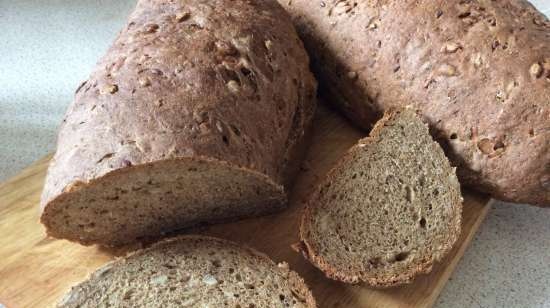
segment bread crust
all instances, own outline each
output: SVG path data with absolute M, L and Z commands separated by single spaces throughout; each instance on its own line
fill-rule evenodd
M 320 187 L 322 187 L 324 182 L 337 176 L 337 169 L 348 160 L 353 159 L 352 154 L 357 147 L 361 147 L 368 146 L 378 140 L 381 131 L 387 122 L 400 113 L 403 110 L 399 108 L 390 108 L 374 126 L 369 136 L 362 139 L 348 151 L 328 173 L 316 188 L 312 192 L 308 198 L 301 217 L 300 230 L 300 242 L 293 247 L 298 251 L 315 266 L 319 269 L 324 272 L 326 276 L 332 279 L 355 284 L 365 282 L 371 287 L 380 288 L 386 288 L 409 283 L 419 274 L 426 274 L 431 272 L 433 265 L 437 260 L 432 256 L 427 256 L 413 268 L 409 272 L 404 272 L 386 279 L 380 279 L 369 277 L 365 274 L 358 273 L 351 275 L 340 271 L 334 266 L 325 260 L 308 236 L 309 232 L 309 228 L 313 221 L 312 209 L 317 206 L 314 202 L 319 199 Z M 462 217 L 459 214 L 451 231 L 450 229 L 447 243 L 443 245 L 441 255 L 446 255 L 450 251 L 457 240 L 461 232 Z M 462 208 L 462 200 L 458 198 L 451 206 Z
M 58 135 L 57 151 L 50 165 L 41 200 L 42 222 L 50 212 L 59 210 L 60 201 L 103 178 L 121 174 L 131 175 L 131 171 L 160 162 L 190 160 L 219 164 L 258 176 L 264 183 L 285 194 L 284 182 L 288 164 L 314 114 L 316 83 L 308 67 L 308 57 L 284 9 L 275 1 L 216 0 L 208 2 L 196 0 L 173 1 L 163 0 L 139 0 L 127 23 L 87 80 L 77 89 L 73 103 L 69 106 Z M 287 198 L 280 198 L 282 208 Z M 55 230 L 48 230 L 49 234 L 56 235 Z
M 317 1 L 301 0 L 285 1 L 280 3 L 290 12 L 312 60 L 312 66 L 321 84 L 321 89 L 329 94 L 332 100 L 355 124 L 368 129 L 389 108 L 413 104 L 430 124 L 432 135 L 443 147 L 458 171 L 461 182 L 476 190 L 487 193 L 498 199 L 541 206 L 550 206 L 550 34 L 550 22 L 526 0 L 481 1 L 395 0 L 373 1 L 323 1 L 323 6 Z

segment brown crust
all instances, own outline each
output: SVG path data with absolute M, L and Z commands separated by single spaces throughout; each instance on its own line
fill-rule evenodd
M 295 272 L 289 269 L 288 268 L 288 264 L 284 263 L 277 264 L 267 255 L 249 246 L 224 239 L 209 236 L 199 235 L 183 235 L 165 239 L 155 243 L 149 247 L 128 253 L 126 256 L 118 258 L 103 265 L 100 269 L 104 267 L 116 265 L 131 257 L 146 254 L 148 251 L 156 249 L 162 246 L 170 245 L 170 243 L 189 240 L 195 240 L 214 241 L 229 246 L 236 247 L 247 252 L 261 262 L 267 262 L 281 271 L 288 271 L 288 278 L 289 284 L 297 289 L 297 290 L 304 299 L 309 308 L 313 308 L 317 307 L 316 302 L 309 288 L 303 279 Z M 93 271 L 84 281 L 88 280 L 94 273 Z M 70 289 L 72 289 L 80 284 L 77 284 Z
M 429 123 L 433 136 L 443 147 L 453 164 L 458 167 L 458 175 L 461 183 L 502 200 L 550 207 L 550 90 L 550 21 L 526 0 L 473 1 L 399 0 L 375 1 L 325 1 L 321 6 L 318 1 L 303 0 L 279 1 L 291 14 L 312 60 L 312 66 L 322 85 L 321 89 L 329 93 L 331 100 L 357 125 L 368 129 L 387 108 L 413 104 Z
M 368 137 L 361 139 L 358 143 L 348 150 L 338 162 L 327 174 L 324 179 L 310 195 L 303 211 L 300 226 L 300 242 L 293 245 L 294 249 L 302 253 L 303 256 L 319 269 L 324 272 L 327 277 L 348 283 L 359 283 L 364 282 L 373 287 L 380 288 L 385 288 L 410 283 L 417 275 L 430 273 L 435 262 L 433 256 L 427 256 L 415 267 L 410 271 L 383 280 L 379 279 L 374 279 L 361 274 L 351 275 L 341 272 L 323 258 L 308 237 L 309 227 L 312 223 L 312 219 L 311 209 L 316 206 L 313 202 L 318 199 L 319 189 L 326 179 L 334 178 L 337 168 L 347 160 L 352 159 L 352 153 L 357 146 L 364 145 L 368 145 L 376 141 L 381 131 L 387 122 L 402 110 L 399 108 L 390 108 L 375 125 Z M 453 232 L 449 232 L 449 242 L 444 246 L 442 255 L 446 255 L 452 248 L 455 242 L 457 241 L 461 231 L 461 214 Z M 462 202 L 458 200 L 459 205 Z
M 74 102 L 69 106 L 58 135 L 57 151 L 50 165 L 41 200 L 41 207 L 46 219 L 50 210 L 55 210 L 68 194 L 88 185 L 92 185 L 102 178 L 126 173 L 159 162 L 184 159 L 213 162 L 224 162 L 231 167 L 266 179 L 267 184 L 282 188 L 290 161 L 303 137 L 314 113 L 316 83 L 308 67 L 309 60 L 286 12 L 276 1 L 243 1 L 218 0 L 207 3 L 198 0 L 170 1 L 139 0 L 135 10 L 107 53 L 98 63 L 90 77 L 77 89 Z M 48 230 L 49 234 L 56 235 L 55 230 Z

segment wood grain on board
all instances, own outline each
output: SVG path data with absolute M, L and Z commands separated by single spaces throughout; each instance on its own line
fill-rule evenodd
M 290 199 L 289 209 L 274 215 L 200 229 L 194 232 L 217 236 L 247 244 L 268 254 L 276 261 L 285 261 L 304 278 L 312 290 L 320 307 L 428 307 L 432 306 L 487 213 L 490 206 L 488 197 L 467 191 L 464 193 L 463 232 L 454 249 L 430 274 L 418 277 L 412 284 L 390 289 L 370 289 L 362 285 L 350 285 L 330 280 L 289 247 L 298 240 L 298 224 L 303 202 L 313 186 L 330 168 L 342 154 L 364 134 L 352 127 L 338 115 L 321 106 L 317 113 L 307 157 L 297 177 Z M 70 286 L 80 281 L 96 269 L 116 256 L 120 256 L 137 246 L 120 248 L 115 250 L 92 246 L 87 247 L 66 241 L 48 238 L 39 222 L 38 204 L 50 155 L 35 163 L 15 177 L 0 185 L 0 303 L 10 308 L 29 307 L 48 307 L 53 305 Z

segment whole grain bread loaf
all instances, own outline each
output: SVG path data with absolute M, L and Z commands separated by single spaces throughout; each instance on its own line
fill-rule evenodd
M 307 203 L 302 219 L 300 232 L 301 242 L 298 246 L 306 258 L 331 278 L 352 283 L 365 282 L 374 287 L 388 287 L 410 282 L 417 274 L 430 272 L 433 264 L 444 257 L 459 237 L 461 230 L 462 197 L 455 169 L 450 164 L 440 146 L 431 138 L 427 127 L 413 111 L 406 109 L 390 111 L 377 123 L 370 136 L 360 141 L 345 155 L 313 192 Z
M 290 12 L 312 60 L 312 65 L 321 85 L 345 114 L 366 129 L 388 108 L 413 104 L 429 122 L 432 133 L 456 166 L 462 183 L 499 199 L 550 207 L 550 21 L 526 0 L 471 0 L 467 1 L 407 0 L 363 1 L 340 0 L 280 0 L 281 4 Z
M 240 246 L 234 243 L 215 238 L 194 236 L 185 236 L 162 241 L 147 249 L 136 252 L 125 258 L 111 262 L 92 273 L 88 279 L 73 287 L 58 303 L 58 307 L 238 307 L 247 308 L 254 307 L 301 307 L 308 308 L 316 306 L 315 301 L 303 280 L 284 263 L 276 264 L 267 256 L 252 249 Z
M 313 115 L 316 84 L 308 67 L 308 57 L 284 9 L 275 1 L 217 0 L 213 1 L 191 0 L 174 1 L 162 0 L 140 0 L 126 25 L 88 79 L 77 89 L 75 99 L 68 109 L 59 132 L 57 150 L 49 169 L 41 202 L 42 213 L 41 220 L 49 235 L 89 244 L 95 243 L 116 245 L 194 225 L 268 213 L 283 208 L 286 203 L 286 190 L 283 184 L 288 164 Z

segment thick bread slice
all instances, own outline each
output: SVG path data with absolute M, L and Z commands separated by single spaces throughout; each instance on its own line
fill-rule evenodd
M 526 0 L 446 0 L 394 0 L 372 1 L 332 0 L 278 0 L 290 12 L 312 60 L 312 67 L 322 85 L 320 89 L 327 92 L 334 103 L 359 126 L 368 128 L 389 108 L 413 104 L 429 123 L 434 137 L 440 143 L 455 166 L 461 183 L 502 200 L 550 207 L 550 20 Z
M 198 236 L 184 236 L 162 241 L 147 249 L 139 251 L 125 258 L 110 263 L 97 270 L 85 281 L 73 287 L 59 303 L 57 307 L 239 307 L 244 308 L 261 307 L 316 307 L 315 301 L 303 280 L 284 263 L 277 265 L 266 256 L 252 249 L 243 247 L 231 242 L 215 238 Z
M 308 57 L 284 9 L 274 0 L 262 1 L 140 0 L 125 27 L 89 78 L 79 88 L 60 129 L 56 153 L 49 169 L 41 202 L 42 220 L 49 235 L 89 244 L 118 245 L 203 223 L 212 223 L 269 213 L 283 208 L 287 203 L 286 175 L 290 173 L 288 166 L 314 114 L 316 84 L 308 68 Z
M 441 260 L 454 244 L 460 234 L 461 224 L 462 199 L 455 169 L 451 167 L 440 146 L 430 138 L 427 127 L 411 109 L 389 111 L 376 125 L 370 136 L 362 140 L 350 150 L 330 172 L 313 193 L 307 204 L 302 220 L 300 234 L 302 242 L 299 246 L 306 258 L 323 271 L 331 278 L 351 283 L 364 282 L 377 287 L 386 287 L 410 282 L 416 274 L 429 272 L 434 262 Z

